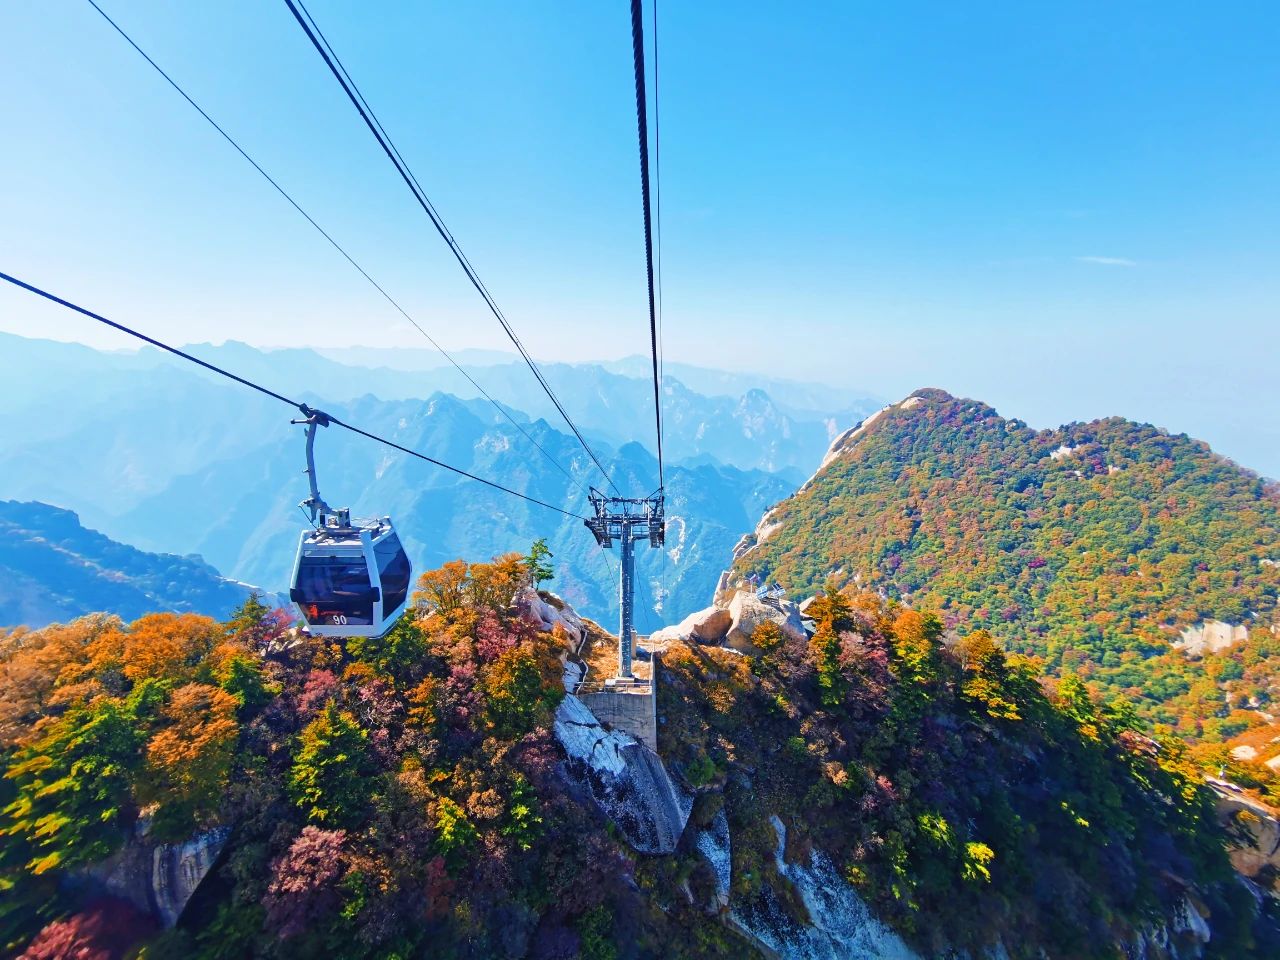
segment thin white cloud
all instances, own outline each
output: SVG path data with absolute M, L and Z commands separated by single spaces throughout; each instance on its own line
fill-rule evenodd
M 1131 259 L 1125 258 L 1098 256 L 1078 256 L 1073 259 L 1079 262 L 1109 266 L 1132 267 L 1137 266 L 1137 262 Z

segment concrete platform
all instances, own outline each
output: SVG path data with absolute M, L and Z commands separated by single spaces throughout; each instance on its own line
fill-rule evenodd
M 585 683 L 577 693 L 578 697 L 598 719 L 609 727 L 627 733 L 656 753 L 657 744 L 656 697 L 653 683 L 647 680 L 611 686 L 601 683 Z

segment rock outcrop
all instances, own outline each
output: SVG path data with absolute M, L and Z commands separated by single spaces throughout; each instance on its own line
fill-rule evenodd
M 190 898 L 219 857 L 231 834 L 230 827 L 221 826 L 197 834 L 180 844 L 152 843 L 146 837 L 147 823 L 142 821 L 136 836 L 114 855 L 84 872 L 76 882 L 81 885 L 100 887 L 102 891 L 128 901 L 156 918 L 166 929 L 174 926 Z
M 1133 960 L 1199 960 L 1211 938 L 1211 931 L 1202 909 L 1188 896 L 1183 899 L 1173 922 L 1139 931 L 1126 941 L 1119 944 L 1125 955 Z
M 731 837 L 726 813 L 722 807 L 716 814 L 709 827 L 698 831 L 695 841 L 696 847 L 711 867 L 716 881 L 716 896 L 721 911 L 730 905 L 732 869 L 732 858 Z
M 752 652 L 751 637 L 757 627 L 766 620 L 777 624 L 785 634 L 794 639 L 804 640 L 807 635 L 803 625 L 798 607 L 787 600 L 764 601 L 751 592 L 739 592 L 731 599 L 728 610 L 732 621 L 724 639 L 725 645 L 743 652 Z
M 731 590 L 730 586 L 732 577 L 732 573 L 728 570 L 723 570 L 719 576 L 715 590 L 713 594 L 713 605 L 716 607 L 726 607 L 731 597 Z
M 1216 620 L 1185 628 L 1178 640 L 1174 641 L 1173 646 L 1181 650 L 1189 656 L 1199 657 L 1209 653 L 1216 653 L 1248 639 L 1248 627 L 1243 624 L 1234 625 Z
M 714 605 L 687 617 L 678 624 L 655 631 L 645 642 L 649 647 L 659 649 L 673 641 L 725 646 L 738 652 L 755 653 L 750 637 L 761 624 L 768 621 L 776 623 L 787 636 L 803 641 L 807 636 L 802 616 L 802 608 L 791 601 L 781 598 L 762 599 L 753 591 L 740 589 L 730 595 L 726 590 L 718 589 Z
M 776 816 L 771 819 L 778 838 L 775 861 L 779 875 L 791 884 L 803 905 L 808 923 L 795 919 L 768 885 L 754 902 L 734 907 L 730 915 L 733 923 L 753 940 L 781 960 L 844 960 L 857 957 L 861 960 L 920 960 L 900 937 L 874 917 L 868 907 L 825 855 L 817 850 L 812 851 L 807 863 L 787 863 L 785 859 L 786 831 L 784 824 Z
M 1234 792 L 1230 786 L 1212 782 L 1211 786 L 1217 795 L 1216 812 L 1218 820 L 1234 842 L 1229 849 L 1230 859 L 1237 872 L 1267 888 L 1271 895 L 1280 898 L 1280 887 L 1274 886 L 1276 877 L 1280 876 L 1280 820 L 1267 808 L 1243 795 Z
M 693 799 L 673 782 L 659 756 L 629 735 L 617 730 L 608 730 L 576 696 L 567 695 L 558 707 L 554 726 L 555 734 L 568 755 L 566 774 L 589 792 L 599 809 L 614 823 L 630 846 L 641 853 L 668 854 L 674 852 L 692 809 Z
M 541 631 L 550 633 L 559 625 L 571 647 L 575 650 L 586 635 L 586 626 L 582 619 L 569 605 L 553 594 L 544 595 L 532 587 L 526 587 L 516 594 L 513 602 L 522 619 Z

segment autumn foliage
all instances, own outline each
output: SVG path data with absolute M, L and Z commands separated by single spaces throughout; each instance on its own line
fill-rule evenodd
M 1228 956 L 1259 956 L 1250 905 L 1237 902 L 1192 756 L 1136 733 L 1133 712 L 1099 700 L 1079 676 L 1042 684 L 1039 666 L 984 629 L 949 631 L 930 613 L 830 583 L 809 608 L 816 629 L 807 640 L 765 624 L 753 637 L 759 656 L 673 643 L 659 669 L 660 750 L 677 780 L 694 796 L 691 828 L 674 855 L 636 857 L 565 770 L 565 756 L 552 731 L 571 645 L 562 631 L 544 632 L 528 607 L 532 578 L 513 554 L 487 564 L 455 562 L 422 575 L 411 614 L 383 637 L 337 642 L 292 632 L 279 613 L 251 602 L 227 622 L 159 613 L 128 624 L 101 617 L 0 638 L 0 760 L 0 939 L 11 954 L 152 960 L 470 958 L 742 957 L 755 950 L 722 920 L 714 874 L 694 845 L 695 832 L 724 817 L 732 836 L 731 888 L 736 909 L 765 905 L 804 923 L 807 909 L 777 867 L 778 839 L 770 815 L 785 819 L 789 861 L 823 850 L 873 909 L 921 951 L 963 950 L 976 957 L 1002 937 L 1011 957 L 1090 958 L 1115 930 L 1169 916 L 1192 886 L 1218 917 L 1244 920 L 1214 935 Z M 132 842 L 182 841 L 215 824 L 233 826 L 228 843 L 175 929 L 160 933 L 141 922 L 119 931 L 123 908 L 86 904 L 70 879 Z

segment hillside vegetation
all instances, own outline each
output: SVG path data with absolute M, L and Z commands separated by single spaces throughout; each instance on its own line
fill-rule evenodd
M 1040 656 L 1052 673 L 1079 675 L 1103 691 L 1127 695 L 1146 720 L 1171 725 L 1189 737 L 1219 740 L 1242 731 L 1279 693 L 1274 665 L 1280 642 L 1274 629 L 1280 570 L 1280 489 L 1210 451 L 1204 443 L 1115 417 L 1038 432 L 975 401 L 924 389 L 837 442 L 836 455 L 803 489 L 766 515 L 763 541 L 737 559 L 737 573 L 760 572 L 804 597 L 833 575 L 940 611 L 947 628 L 963 623 L 989 630 L 1010 650 Z M 1171 645 L 1185 628 L 1216 620 L 1245 626 L 1248 640 L 1193 661 Z
M 730 910 L 742 913 L 765 901 L 800 925 L 813 918 L 774 860 L 773 814 L 788 826 L 787 859 L 827 856 L 877 914 L 924 954 L 1004 943 L 1013 958 L 1114 957 L 1120 943 L 1163 929 L 1176 939 L 1189 909 L 1208 917 L 1214 934 L 1206 956 L 1268 957 L 1277 945 L 1251 894 L 1231 878 L 1208 792 L 1198 785 L 1176 743 L 1159 744 L 1135 733 L 1131 714 L 1098 704 L 1077 680 L 1041 686 L 1033 662 L 1001 652 L 988 632 L 966 629 L 961 643 L 944 649 L 939 619 L 868 595 L 828 591 L 811 609 L 818 628 L 809 643 L 760 627 L 757 659 L 717 649 L 672 645 L 660 674 L 661 748 L 675 776 L 698 795 L 691 823 L 674 855 L 637 857 L 563 770 L 564 752 L 551 732 L 567 639 L 531 627 L 512 600 L 529 583 L 526 565 L 513 555 L 483 564 L 452 563 L 423 575 L 413 614 L 382 639 L 333 643 L 294 635 L 286 617 L 251 601 L 225 624 L 193 615 L 152 614 L 127 625 L 109 616 L 0 636 L 0 922 L 3 940 L 32 958 L 63 956 L 75 944 L 89 956 L 122 956 L 110 943 L 142 939 L 137 957 L 516 958 L 744 957 L 756 952 L 722 913 L 710 865 L 695 848 L 696 832 L 724 812 L 732 839 Z M 150 842 L 182 839 L 217 823 L 233 826 L 227 847 L 174 931 L 159 933 L 121 906 L 95 899 L 82 871 L 136 840 L 140 822 Z

